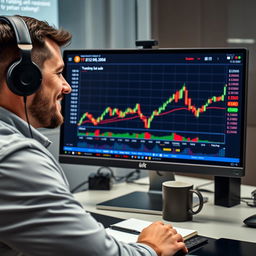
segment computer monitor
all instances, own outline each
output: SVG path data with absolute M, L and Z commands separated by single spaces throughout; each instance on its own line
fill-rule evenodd
M 244 175 L 245 171 L 246 102 L 247 90 L 247 49 L 133 49 L 101 50 L 97 49 L 87 50 L 64 50 L 64 59 L 65 65 L 64 76 L 72 88 L 71 94 L 66 96 L 63 102 L 62 108 L 65 121 L 61 128 L 59 161 L 63 163 L 131 168 L 180 173 L 196 173 L 212 175 L 220 177 L 236 178 Z

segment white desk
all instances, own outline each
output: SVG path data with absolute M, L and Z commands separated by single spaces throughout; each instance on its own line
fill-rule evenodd
M 221 238 L 226 238 L 252 242 L 256 243 L 256 229 L 244 226 L 243 221 L 246 218 L 256 213 L 256 207 L 252 208 L 243 203 L 239 205 L 229 208 L 214 205 L 214 195 L 209 193 L 203 193 L 203 195 L 208 197 L 209 201 L 204 206 L 201 212 L 193 217 L 193 221 L 183 222 L 173 222 L 172 224 L 177 227 L 193 229 L 197 230 L 200 235 L 211 237 L 216 239 Z M 137 218 L 151 221 L 162 220 L 162 215 L 153 215 L 137 213 L 123 212 L 96 209 L 96 204 L 128 193 L 134 191 L 148 191 L 148 185 L 142 185 L 121 183 L 119 184 L 114 184 L 112 189 L 109 191 L 86 191 L 75 194 L 75 198 L 81 203 L 83 204 L 84 208 L 88 211 L 115 217 L 124 218 Z M 193 183 L 195 186 L 206 183 L 210 180 L 180 176 L 176 175 L 176 180 L 188 181 Z M 256 187 L 242 185 L 241 190 L 241 197 L 249 197 L 251 193 Z M 213 188 L 213 184 L 204 188 Z M 145 177 L 141 182 L 148 182 Z

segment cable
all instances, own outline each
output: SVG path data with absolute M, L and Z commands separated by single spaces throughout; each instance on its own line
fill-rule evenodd
M 28 116 L 27 108 L 26 101 L 27 103 L 27 98 L 25 95 L 23 98 L 24 104 L 24 108 L 25 112 L 26 120 L 28 124 L 28 128 L 30 133 L 31 138 L 33 138 L 32 130 L 31 127 Z
M 136 180 L 140 178 L 140 174 L 141 174 L 140 170 L 137 169 L 128 173 L 127 175 L 121 176 L 115 176 L 113 170 L 109 167 L 102 166 L 104 167 L 100 167 L 97 171 L 97 174 L 100 175 L 102 171 L 102 170 L 106 169 L 110 172 L 111 178 L 113 178 L 116 182 L 120 182 L 123 181 L 128 183 L 132 183 Z M 79 189 L 81 187 L 89 182 L 87 179 L 79 184 L 71 190 L 71 193 L 73 193 Z M 141 183 L 137 183 L 135 184 L 144 185 L 149 185 L 147 184 Z M 86 189 L 82 190 L 85 191 Z
M 134 183 L 134 181 L 139 179 L 140 177 L 141 172 L 140 171 L 139 169 L 135 169 L 135 170 L 131 172 L 127 175 L 126 174 L 125 181 L 128 183 Z
M 100 167 L 97 171 L 97 174 L 100 174 L 101 173 L 103 169 L 107 169 L 110 173 L 111 177 L 112 178 L 117 182 L 123 181 L 123 180 L 128 183 L 130 183 L 140 178 L 140 171 L 139 169 L 135 169 L 135 170 L 130 172 L 126 175 L 122 176 L 115 176 L 113 170 L 109 167 L 108 167 L 102 166 L 104 167 Z
M 254 207 L 256 207 L 256 190 L 253 190 L 251 193 L 251 197 L 241 197 L 241 202 L 243 202 L 247 204 L 247 206 Z
M 247 204 L 247 206 L 254 207 L 256 207 L 256 200 L 252 198 L 247 197 L 243 197 L 239 200 L 241 200 L 241 202 L 243 202 Z
M 70 192 L 73 193 L 77 190 L 84 185 L 88 183 L 88 180 L 86 180 L 84 181 L 76 186 L 76 187 L 71 190 Z M 87 189 L 82 190 L 84 191 Z
M 100 167 L 97 171 L 97 174 L 100 175 L 103 169 L 107 169 L 110 173 L 110 176 L 114 178 L 114 174 L 112 169 L 109 167 L 104 166 Z
M 75 193 L 79 188 L 88 183 L 89 183 L 89 180 L 88 179 L 80 183 L 75 187 L 71 190 L 71 193 Z M 105 166 L 101 167 L 97 170 L 97 175 L 101 175 L 100 174 L 103 169 L 107 169 L 110 173 L 112 178 L 113 176 L 114 178 L 114 175 L 112 169 L 108 167 L 103 167 Z M 83 189 L 85 190 L 81 190 L 84 191 L 88 189 Z
M 201 192 L 213 193 L 215 192 L 207 189 L 202 189 L 200 188 L 214 183 L 214 181 L 210 181 L 212 182 L 209 182 L 196 186 L 195 189 Z
M 88 183 L 89 183 L 89 180 L 86 180 L 80 183 L 75 187 L 71 190 L 71 194 L 72 193 L 76 192 L 79 188 Z M 106 169 L 110 172 L 111 176 L 111 177 L 115 177 L 111 168 L 103 166 L 104 167 L 100 167 L 97 171 L 97 175 L 101 175 L 100 174 L 103 169 Z M 87 190 L 88 189 L 84 189 L 83 191 Z
M 124 181 L 128 183 L 131 183 L 140 178 L 141 171 L 139 169 L 135 169 L 135 170 L 130 172 L 126 175 L 118 177 L 118 176 L 113 175 L 112 177 L 113 177 L 115 181 L 120 182 L 120 181 Z

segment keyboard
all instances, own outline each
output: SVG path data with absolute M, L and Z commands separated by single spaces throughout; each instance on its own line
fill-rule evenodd
M 194 236 L 194 237 L 187 239 L 185 242 L 186 247 L 188 248 L 188 252 L 190 252 L 195 249 L 199 248 L 204 245 L 208 242 L 208 239 L 204 237 L 198 236 Z M 173 256 L 181 256 L 185 255 L 183 251 L 179 251 Z
M 199 236 L 195 236 L 185 241 L 185 244 L 188 249 L 189 252 L 195 249 L 200 247 L 208 242 L 208 239 L 204 237 Z

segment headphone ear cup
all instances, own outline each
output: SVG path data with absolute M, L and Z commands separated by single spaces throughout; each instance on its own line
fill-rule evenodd
M 28 96 L 36 92 L 39 88 L 41 84 L 42 80 L 42 76 L 41 72 L 39 68 L 35 63 L 31 62 L 22 62 L 22 58 L 21 60 L 14 62 L 9 68 L 7 72 L 7 84 L 9 88 L 13 93 L 18 95 L 21 96 Z

